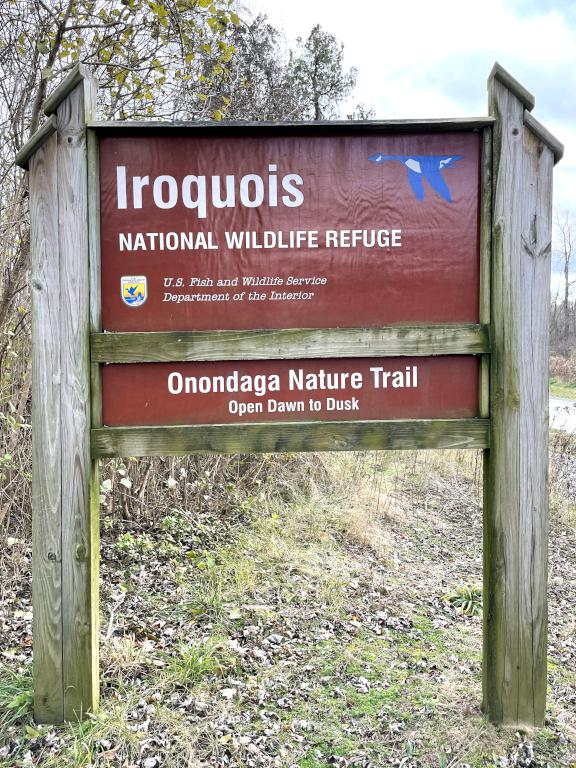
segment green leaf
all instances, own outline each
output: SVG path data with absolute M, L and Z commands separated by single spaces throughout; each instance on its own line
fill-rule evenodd
M 32 702 L 32 694 L 26 691 L 19 694 L 15 697 L 6 705 L 8 709 L 12 710 L 14 709 L 18 709 L 22 707 L 29 707 Z

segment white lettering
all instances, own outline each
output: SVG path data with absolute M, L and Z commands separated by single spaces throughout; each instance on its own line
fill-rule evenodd
M 117 191 L 118 209 L 126 209 L 127 207 L 126 173 L 126 166 L 117 166 Z
M 280 376 L 276 374 L 258 374 L 254 376 L 247 374 L 240 375 L 236 370 L 227 376 L 221 375 L 196 377 L 192 376 L 185 377 L 178 371 L 171 372 L 168 376 L 168 389 L 171 394 L 196 394 L 223 393 L 252 393 L 258 397 L 264 397 L 269 392 L 280 392 Z M 173 295 L 166 293 L 164 300 Z
M 301 176 L 296 174 L 289 174 L 283 177 L 282 185 L 283 189 L 290 194 L 282 196 L 283 203 L 288 207 L 299 207 L 304 202 L 304 196 L 301 190 L 297 189 L 294 185 L 303 185 L 303 180 Z
M 210 203 L 215 209 L 232 208 L 239 204 L 247 208 L 255 208 L 265 205 L 277 208 L 279 201 L 279 182 L 284 193 L 280 199 L 283 205 L 290 208 L 300 207 L 304 202 L 303 179 L 299 174 L 289 173 L 279 177 L 276 164 L 272 163 L 268 165 L 268 175 L 264 177 L 255 173 L 246 174 L 238 180 L 234 175 L 221 176 L 217 175 L 209 176 L 188 174 L 179 179 L 171 175 L 160 174 L 151 181 L 149 175 L 131 177 L 132 189 L 132 208 L 137 209 L 144 208 L 145 196 L 144 188 L 152 186 L 146 199 L 161 209 L 173 209 L 179 202 L 187 208 L 196 210 L 199 219 L 206 218 Z M 129 206 L 127 190 L 129 182 L 127 178 L 126 166 L 116 166 L 117 205 L 119 209 L 125 209 Z
M 161 175 L 156 178 L 153 185 L 153 198 L 157 207 L 163 209 L 169 209 L 175 207 L 178 199 L 178 190 L 176 180 L 174 177 L 167 175 Z M 164 197 L 163 187 L 167 187 L 168 194 L 167 199 Z
M 240 198 L 243 205 L 249 208 L 259 207 L 263 203 L 264 197 L 264 186 L 262 178 L 259 176 L 254 174 L 250 174 L 242 177 L 240 184 Z M 254 195 L 250 196 L 250 185 L 253 184 L 254 190 Z
M 184 206 L 190 209 L 197 209 L 199 218 L 206 218 L 206 177 L 202 176 L 186 175 L 182 183 L 182 194 Z M 196 187 L 197 193 L 195 198 L 192 198 L 191 189 L 193 183 Z
M 149 185 L 149 176 L 139 177 L 141 176 L 134 176 L 133 179 L 133 208 L 143 208 L 142 192 L 142 188 Z
M 132 250 L 132 237 L 131 233 L 119 233 L 119 243 L 120 251 L 127 250 Z
M 235 207 L 235 199 L 234 176 L 228 174 L 225 178 L 226 195 L 223 201 L 221 197 L 221 176 L 212 176 L 212 201 L 215 208 Z
M 269 203 L 270 207 L 277 207 L 277 175 L 269 175 Z M 277 166 L 274 164 L 270 164 L 268 167 L 269 173 L 275 173 L 277 170 Z
M 183 379 L 182 375 L 178 372 L 171 372 L 168 377 L 168 389 L 171 394 L 180 394 L 182 391 L 183 383 Z

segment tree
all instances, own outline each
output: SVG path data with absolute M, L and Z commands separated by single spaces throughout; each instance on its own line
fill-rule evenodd
M 346 118 L 347 120 L 356 121 L 360 121 L 371 120 L 375 119 L 376 114 L 374 109 L 366 106 L 366 105 L 359 103 L 354 108 L 351 113 L 347 113 Z
M 350 94 L 355 86 L 357 73 L 355 67 L 345 71 L 343 67 L 343 46 L 336 41 L 335 37 L 316 24 L 306 41 L 298 38 L 298 49 L 291 62 L 294 74 L 295 87 L 301 92 L 304 109 L 303 119 L 319 120 L 335 117 L 338 104 Z
M 12 164 L 15 154 L 40 124 L 42 104 L 48 94 L 51 81 L 58 81 L 79 61 L 92 67 L 101 83 L 99 109 L 104 118 L 182 117 L 177 96 L 182 83 L 195 83 L 194 100 L 189 100 L 186 109 L 196 117 L 219 117 L 225 104 L 214 100 L 207 104 L 213 83 L 232 58 L 233 48 L 225 42 L 226 29 L 240 21 L 235 13 L 228 10 L 227 0 L 51 0 L 4 0 L 0 8 L 0 122 L 3 138 L 0 148 L 0 175 L 2 214 L 0 221 L 0 327 L 5 328 L 11 311 L 24 287 L 28 253 L 27 216 L 27 178 Z M 6 349 L 5 343 L 0 348 L 0 366 Z M 211 61 L 209 70 L 202 66 L 205 58 Z
M 240 20 L 229 8 L 229 0 L 0 0 L 0 468 L 0 485 L 4 488 L 0 503 L 0 523 L 9 513 L 11 503 L 21 509 L 30 491 L 25 479 L 29 471 L 30 455 L 26 426 L 30 386 L 28 267 L 29 259 L 28 178 L 13 164 L 16 153 L 39 126 L 42 118 L 42 105 L 53 81 L 57 83 L 79 61 L 92 67 L 101 83 L 99 111 L 103 118 L 180 117 L 179 88 L 195 82 L 194 97 L 187 103 L 188 114 L 208 118 L 218 117 L 225 104 L 219 100 L 213 85 L 232 58 L 233 50 L 225 41 L 226 31 Z M 202 66 L 207 58 L 211 67 Z
M 570 349 L 574 344 L 576 340 L 572 338 L 571 329 L 574 319 L 571 315 L 574 311 L 574 306 L 571 306 L 570 300 L 572 287 L 576 284 L 576 279 L 573 275 L 576 267 L 576 245 L 575 241 L 576 221 L 574 213 L 570 211 L 556 209 L 554 215 L 554 223 L 556 232 L 557 250 L 561 260 L 563 281 L 562 286 L 562 322 L 558 340 L 560 351 L 564 356 L 568 356 Z
M 296 50 L 288 51 L 279 31 L 272 26 L 263 14 L 227 28 L 226 42 L 235 53 L 226 69 L 222 71 L 216 87 L 226 104 L 226 119 L 273 120 L 309 120 L 336 116 L 339 102 L 351 92 L 356 78 L 355 70 L 343 71 L 343 49 L 333 36 L 316 26 L 306 40 L 298 37 Z M 359 106 L 349 119 L 363 119 L 372 114 Z M 205 60 L 205 66 L 210 67 L 211 63 Z
M 104 119 L 212 119 L 293 120 L 332 115 L 354 84 L 355 72 L 342 70 L 342 47 L 318 26 L 293 54 L 283 52 L 280 33 L 261 16 L 243 22 L 231 8 L 231 0 L 0 0 L 0 487 L 11 488 L 0 497 L 0 524 L 12 508 L 26 507 L 29 489 L 26 479 L 30 466 L 30 444 L 26 422 L 29 406 L 30 381 L 28 268 L 29 260 L 28 176 L 14 166 L 14 156 L 42 121 L 42 104 L 50 90 L 79 61 L 91 67 L 99 81 L 99 115 Z M 152 464 L 150 460 L 142 482 L 146 486 Z
M 230 119 L 245 119 L 257 121 L 290 120 L 300 120 L 303 109 L 300 95 L 295 87 L 293 74 L 289 67 L 280 32 L 270 24 L 265 15 L 259 15 L 254 18 L 229 29 L 229 43 L 234 49 L 235 54 L 226 72 L 223 73 L 220 88 L 228 102 L 226 117 Z

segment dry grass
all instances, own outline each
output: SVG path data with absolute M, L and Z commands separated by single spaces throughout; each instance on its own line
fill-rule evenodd
M 576 352 L 567 357 L 563 357 L 558 355 L 551 355 L 549 369 L 551 378 L 555 378 L 565 383 L 572 383 L 576 382 Z
M 576 435 L 555 431 L 551 433 L 550 446 L 550 508 L 553 518 L 576 533 Z
M 558 436 L 552 446 L 551 647 L 549 718 L 546 728 L 525 738 L 486 724 L 479 709 L 481 682 L 481 618 L 466 615 L 444 598 L 473 581 L 482 582 L 481 453 L 444 451 L 261 457 L 250 481 L 233 490 L 217 487 L 200 511 L 179 509 L 144 531 L 138 521 L 116 522 L 103 531 L 102 610 L 116 609 L 103 624 L 102 711 L 86 724 L 57 729 L 35 729 L 27 714 L 29 683 L 17 669 L 6 695 L 14 697 L 14 679 L 26 693 L 5 744 L 19 744 L 0 767 L 13 768 L 31 746 L 34 767 L 138 766 L 157 755 L 163 768 L 290 768 L 327 768 L 331 766 L 402 766 L 406 768 L 501 768 L 506 765 L 559 768 L 576 760 L 576 724 L 572 713 L 575 678 L 573 651 L 575 592 L 570 570 L 576 548 L 566 511 L 573 480 L 574 443 Z M 23 617 L 8 641 L 14 645 L 26 634 Z M 228 474 L 240 471 L 233 464 L 221 465 Z

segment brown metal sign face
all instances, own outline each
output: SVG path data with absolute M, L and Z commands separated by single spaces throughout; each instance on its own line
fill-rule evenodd
M 236 423 L 247 422 L 361 420 L 416 418 L 468 418 L 477 415 L 478 362 L 474 356 L 459 357 L 439 356 L 423 358 L 381 358 L 182 363 L 152 363 L 105 366 L 103 370 L 103 422 L 110 426 Z
M 445 133 L 292 135 L 206 136 L 153 134 L 103 135 L 100 139 L 102 327 L 109 331 L 140 331 L 352 327 L 423 323 L 479 322 L 479 201 L 480 133 L 469 131 Z

